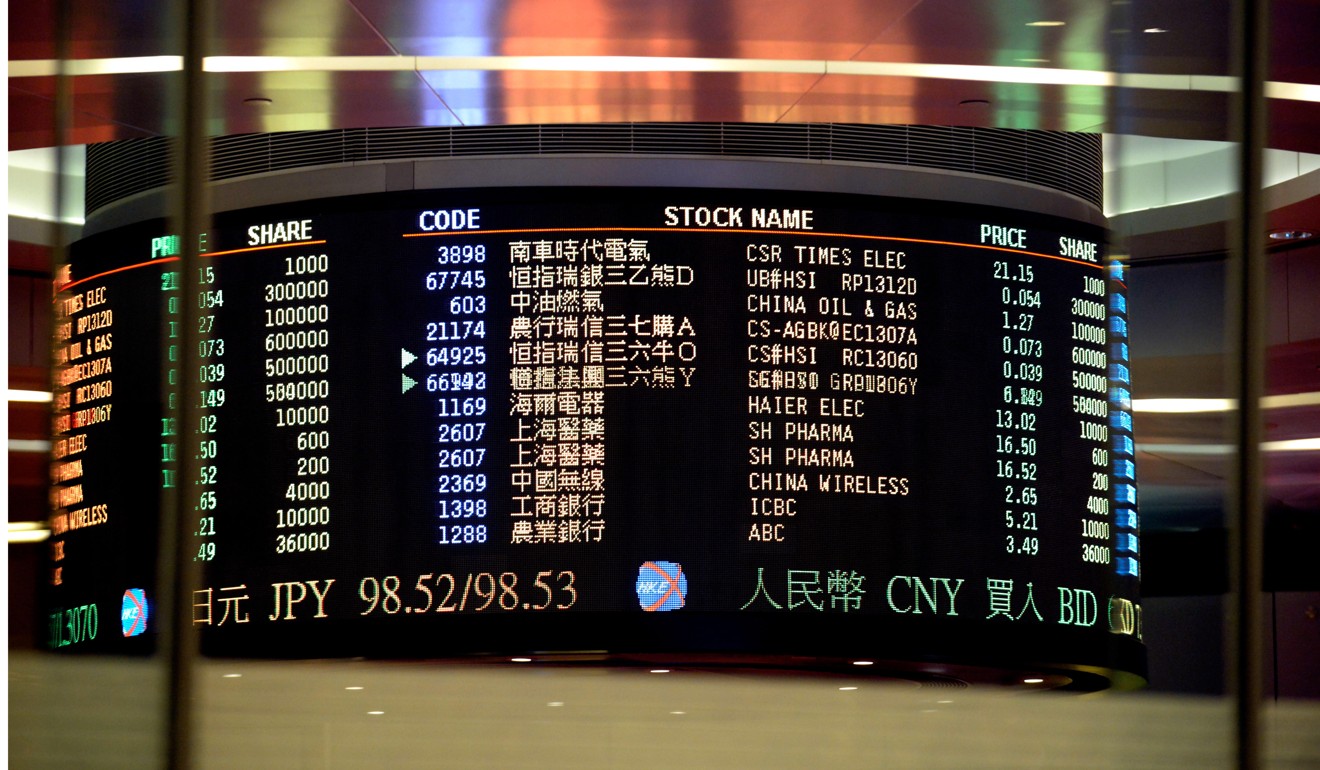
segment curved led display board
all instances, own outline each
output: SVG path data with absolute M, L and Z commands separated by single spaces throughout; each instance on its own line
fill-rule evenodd
M 371 655 L 428 657 L 539 652 L 869 659 L 999 670 L 1061 671 L 1090 687 L 1144 672 L 1121 268 L 1107 265 L 1098 223 L 1011 209 L 1011 184 L 989 205 L 814 190 L 545 185 L 387 191 L 219 212 L 205 235 L 196 286 L 186 294 L 177 259 L 179 240 L 157 219 L 107 230 L 78 243 L 58 293 L 51 646 L 126 650 L 150 644 L 159 498 L 181 488 L 205 583 L 193 592 L 193 616 L 208 654 L 271 656 Z M 179 453 L 191 454 L 190 477 L 179 476 Z

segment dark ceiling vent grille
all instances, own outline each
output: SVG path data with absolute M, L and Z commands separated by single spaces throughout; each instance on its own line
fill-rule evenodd
M 88 214 L 110 203 L 143 191 L 163 186 L 170 182 L 170 140 L 163 137 L 150 137 L 89 145 L 86 157 L 86 178 L 85 207 Z
M 482 156 L 551 155 L 674 155 L 779 158 L 900 165 L 951 170 L 1027 182 L 1068 193 L 1098 206 L 1102 205 L 1101 139 L 1100 134 L 991 128 L 902 125 L 706 123 L 629 123 L 439 127 L 367 128 L 224 136 L 211 139 L 211 179 L 222 180 L 269 172 L 354 162 Z M 170 182 L 169 138 L 159 137 L 94 144 L 87 149 L 86 213 Z

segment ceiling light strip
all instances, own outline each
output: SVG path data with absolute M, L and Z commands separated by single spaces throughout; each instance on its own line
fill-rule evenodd
M 1144 398 L 1140 399 L 1132 399 L 1132 412 L 1137 413 L 1154 413 L 1177 414 L 1230 412 L 1236 408 L 1236 400 L 1217 398 Z
M 1237 453 L 1237 445 L 1218 444 L 1144 443 L 1138 442 L 1135 449 L 1139 452 L 1159 455 L 1170 454 L 1193 456 L 1227 456 Z M 1320 451 L 1320 437 L 1267 441 L 1261 443 L 1262 452 L 1297 452 Z
M 1266 98 L 1275 99 L 1297 101 L 1320 102 L 1320 85 L 1310 84 L 1268 81 L 1264 84 Z
M 304 56 L 294 57 L 272 56 L 210 56 L 203 59 L 203 70 L 209 72 L 274 72 L 289 71 L 312 72 L 343 71 L 414 71 L 417 57 L 391 56 Z
M 211 72 L 342 71 L 543 71 L 566 72 L 761 72 L 808 74 L 825 74 L 827 62 L 812 60 L 738 59 L 691 57 L 591 56 L 489 56 L 349 57 L 270 57 L 214 56 L 205 58 L 204 69 Z
M 1114 86 L 1118 81 L 1117 75 L 1111 72 L 1034 67 L 1023 67 L 852 61 L 824 61 L 826 74 L 836 74 L 881 77 L 905 77 L 921 79 L 940 79 L 985 82 L 1001 82 L 1026 84 Z
M 1047 85 L 1073 85 L 1164 90 L 1183 90 L 1227 93 L 1237 89 L 1237 79 L 1223 76 L 1151 74 L 1053 68 L 895 62 L 685 57 L 594 56 L 310 56 L 298 57 L 244 56 L 207 56 L 203 68 L 209 72 L 277 72 L 454 71 L 647 72 L 681 72 L 844 75 Z M 71 76 L 168 72 L 181 70 L 182 58 L 175 56 L 69 59 L 66 69 Z M 1320 102 L 1320 85 L 1269 81 L 1265 85 L 1267 98 L 1296 101 Z M 54 76 L 59 72 L 58 60 L 19 60 L 8 62 L 9 78 Z
M 51 533 L 43 522 L 25 521 L 21 522 L 9 522 L 7 526 L 7 537 L 9 543 L 28 543 L 41 542 L 47 539 Z
M 30 390 L 9 388 L 7 401 L 11 402 L 50 403 L 53 399 L 52 392 L 46 391 Z
M 178 71 L 182 69 L 182 56 L 146 56 L 144 57 L 126 57 L 75 59 L 66 60 L 66 74 L 76 76 L 118 74 L 134 74 Z M 59 75 L 59 60 L 9 60 L 8 65 L 8 77 L 44 77 Z
M 1262 406 L 1267 409 L 1299 407 L 1320 405 L 1320 392 L 1306 392 L 1300 393 L 1268 396 L 1262 397 Z
M 581 56 L 499 56 L 477 57 L 422 56 L 414 58 L 414 68 L 419 71 L 543 71 L 566 72 L 680 72 L 727 73 L 826 74 L 829 62 L 818 60 L 762 59 L 737 59 L 698 57 Z
M 1237 407 L 1236 399 L 1214 398 L 1148 398 L 1131 400 L 1133 412 L 1174 414 L 1183 413 L 1213 413 L 1234 411 Z M 1320 406 L 1320 392 L 1305 392 L 1301 393 L 1266 396 L 1261 399 L 1261 407 L 1267 409 L 1279 409 L 1315 406 Z

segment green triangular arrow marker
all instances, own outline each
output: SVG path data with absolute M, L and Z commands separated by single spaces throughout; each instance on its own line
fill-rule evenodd
M 417 384 L 416 381 L 404 374 L 402 376 L 402 393 L 405 393 Z
M 406 366 L 417 359 L 417 357 L 406 349 L 401 349 L 402 354 L 401 357 L 401 368 Z

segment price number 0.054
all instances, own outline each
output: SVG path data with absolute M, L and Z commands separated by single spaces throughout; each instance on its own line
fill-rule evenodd
M 574 572 L 566 570 L 543 570 L 537 572 L 529 587 L 525 581 L 520 588 L 518 575 L 513 572 L 482 572 L 458 576 L 448 573 L 419 575 L 408 597 L 401 593 L 402 580 L 397 576 L 364 577 L 359 586 L 359 597 L 367 606 L 359 613 L 364 616 L 378 611 L 388 615 L 436 612 L 479 612 L 497 609 L 505 611 L 522 610 L 570 609 L 578 599 Z

